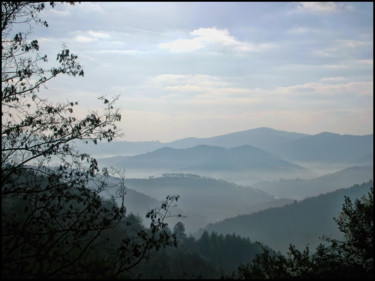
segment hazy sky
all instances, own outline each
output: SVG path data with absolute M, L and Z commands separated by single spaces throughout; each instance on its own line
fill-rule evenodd
M 36 27 L 33 34 L 39 41 L 42 52 L 47 53 L 51 64 L 64 42 L 73 53 L 78 55 L 85 72 L 85 78 L 58 77 L 40 92 L 52 100 L 67 100 L 78 101 L 83 111 L 96 109 L 101 105 L 96 98 L 102 95 L 112 96 L 121 95 L 117 105 L 121 109 L 123 117 L 120 126 L 124 130 L 125 141 L 146 141 L 151 140 L 170 141 L 186 137 L 207 137 L 260 127 L 314 134 L 326 131 L 344 134 L 373 134 L 373 2 L 305 2 L 174 2 L 84 2 L 74 6 L 58 4 L 54 9 L 47 8 L 41 16 L 49 22 L 49 28 Z

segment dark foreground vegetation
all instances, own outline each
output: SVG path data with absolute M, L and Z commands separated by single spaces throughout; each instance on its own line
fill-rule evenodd
M 261 255 L 257 255 L 256 259 L 251 264 L 241 265 L 232 277 L 243 279 L 345 279 L 368 279 L 373 278 L 374 264 L 373 237 L 373 186 L 368 194 L 357 200 L 353 203 L 347 196 L 339 216 L 335 220 L 339 229 L 344 235 L 344 241 L 324 237 L 326 244 L 319 245 L 313 252 L 308 246 L 302 252 L 291 245 L 286 256 L 265 250 Z
M 145 258 L 149 256 L 150 252 L 175 243 L 175 238 L 167 232 L 165 219 L 169 214 L 169 209 L 179 196 L 168 196 L 159 208 L 152 209 L 146 214 L 151 223 L 149 229 L 130 222 L 124 204 L 125 188 L 123 184 L 118 185 L 118 195 L 123 203 L 117 206 L 113 201 L 105 201 L 98 195 L 106 186 L 107 169 L 99 170 L 97 160 L 77 150 L 71 144 L 76 140 L 95 143 L 99 141 L 111 141 L 120 134 L 115 124 L 121 120 L 119 110 L 114 108 L 115 99 L 100 97 L 104 105 L 103 112 L 91 112 L 79 119 L 74 113 L 78 102 L 52 103 L 38 95 L 38 90 L 50 80 L 60 75 L 77 76 L 84 76 L 84 72 L 75 55 L 66 46 L 56 55 L 57 66 L 47 69 L 40 66 L 47 62 L 47 56 L 39 54 L 39 42 L 29 37 L 34 26 L 39 24 L 48 27 L 48 23 L 39 18 L 40 12 L 48 5 L 55 8 L 56 2 L 2 2 L 1 24 L 2 30 L 2 86 L 1 193 L 2 197 L 1 268 L 2 278 L 83 278 L 122 277 Z
M 32 31 L 20 32 L 14 30 L 19 22 L 31 28 L 35 24 L 49 25 L 38 16 L 46 5 L 56 6 L 54 2 L 14 2 L 2 2 L 2 120 L 1 165 L 2 222 L 1 241 L 1 273 L 3 279 L 46 278 L 171 278 L 284 278 L 373 278 L 373 187 L 369 194 L 353 203 L 347 197 L 340 214 L 336 219 L 339 230 L 344 233 L 344 241 L 327 238 L 313 253 L 307 248 L 301 252 L 292 245 L 287 256 L 276 253 L 268 247 L 234 235 L 221 235 L 204 232 L 199 239 L 186 237 L 183 223 L 177 223 L 171 230 L 164 220 L 170 216 L 178 196 L 167 196 L 160 207 L 150 210 L 145 217 L 150 226 L 144 227 L 140 218 L 128 213 L 124 204 L 125 189 L 124 182 L 120 181 L 117 194 L 122 204 L 115 203 L 115 198 L 106 201 L 99 195 L 107 186 L 108 169 L 99 170 L 96 159 L 73 149 L 72 141 L 79 140 L 95 143 L 103 140 L 110 141 L 120 134 L 115 125 L 122 117 L 114 107 L 115 99 L 100 98 L 104 105 L 103 113 L 92 112 L 80 119 L 73 114 L 77 102 L 52 104 L 38 96 L 38 89 L 51 79 L 59 75 L 84 76 L 83 70 L 74 54 L 66 47 L 56 55 L 58 66 L 50 69 L 43 68 L 38 65 L 47 61 L 47 57 L 40 55 L 38 41 L 27 38 Z M 114 172 L 121 176 L 121 171 Z
M 372 279 L 374 266 L 373 261 L 373 187 L 369 193 L 352 202 L 347 196 L 338 217 L 334 219 L 339 230 L 343 233 L 344 239 L 340 240 L 322 237 L 322 243 L 314 249 L 305 247 L 302 251 L 291 244 L 285 256 L 260 243 L 254 243 L 247 239 L 234 235 L 219 235 L 214 232 L 210 233 L 204 232 L 198 240 L 184 235 L 184 227 L 182 223 L 177 223 L 172 231 L 176 236 L 178 243 L 176 248 L 165 248 L 152 255 L 150 260 L 144 262 L 132 271 L 132 277 L 145 278 L 175 278 L 179 279 L 208 278 L 253 279 Z
M 347 197 L 339 215 L 335 220 L 339 229 L 344 235 L 343 241 L 324 237 L 321 244 L 315 249 L 306 248 L 301 251 L 291 244 L 287 254 L 283 255 L 264 245 L 236 235 L 225 235 L 205 231 L 198 239 L 186 236 L 184 224 L 180 221 L 171 229 L 162 222 L 176 198 L 169 197 L 159 209 L 152 210 L 148 215 L 152 220 L 149 228 L 144 227 L 141 218 L 132 214 L 121 214 L 121 210 L 114 201 L 103 199 L 87 188 L 73 188 L 60 184 L 52 188 L 46 177 L 28 171 L 13 180 L 13 188 L 27 183 L 29 193 L 3 197 L 2 216 L 2 278 L 9 278 L 147 278 L 195 279 L 200 278 L 262 279 L 320 279 L 373 278 L 373 189 L 365 196 L 353 202 Z M 38 187 L 31 184 L 38 181 Z

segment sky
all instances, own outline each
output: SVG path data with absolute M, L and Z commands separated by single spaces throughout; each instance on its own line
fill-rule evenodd
M 60 76 L 48 82 L 47 89 L 41 89 L 41 95 L 47 97 L 52 101 L 79 101 L 79 114 L 100 109 L 101 103 L 97 98 L 104 95 L 110 98 L 119 95 L 116 107 L 120 108 L 122 119 L 118 125 L 123 131 L 123 139 L 129 141 L 159 141 L 166 142 L 188 137 L 209 137 L 261 127 L 311 134 L 326 132 L 360 135 L 373 134 L 373 2 L 84 2 L 74 5 L 58 4 L 54 9 L 48 8 L 41 13 L 41 18 L 47 20 L 49 27 L 35 26 L 32 36 L 38 39 L 41 53 L 47 54 L 51 65 L 57 65 L 54 59 L 64 43 L 73 53 L 78 55 L 86 77 L 75 78 Z

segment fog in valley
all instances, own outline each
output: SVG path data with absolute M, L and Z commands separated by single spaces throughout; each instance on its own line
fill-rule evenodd
M 96 155 L 100 165 L 121 169 L 124 173 L 128 199 L 127 203 L 128 211 L 144 217 L 147 210 L 157 206 L 168 195 L 180 195 L 176 208 L 170 211 L 183 216 L 168 219 L 169 224 L 173 225 L 179 221 L 183 222 L 186 228 L 186 233 L 197 236 L 209 224 L 242 215 L 249 214 L 271 208 L 281 207 L 292 203 L 338 190 L 367 182 L 373 179 L 373 166 L 370 160 L 373 153 L 373 135 L 357 136 L 342 135 L 327 133 L 312 135 L 294 133 L 267 128 L 260 128 L 204 139 L 193 139 L 179 140 L 169 143 L 160 143 L 156 142 L 142 143 L 114 142 L 111 152 L 112 143 L 102 144 L 105 157 L 100 158 L 101 145 L 93 146 L 85 144 L 77 144 L 81 150 Z M 139 154 L 127 155 L 131 147 L 137 147 Z M 132 198 L 134 192 L 140 193 L 136 204 Z M 112 191 L 106 191 L 107 199 L 116 192 Z M 296 147 L 301 154 L 295 153 L 292 147 Z

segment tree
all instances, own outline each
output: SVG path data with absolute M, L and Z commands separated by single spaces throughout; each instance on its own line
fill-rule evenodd
M 345 237 L 345 241 L 341 242 L 335 240 L 331 240 L 332 243 L 337 243 L 344 253 L 345 258 L 348 262 L 361 268 L 366 271 L 373 270 L 373 261 L 374 253 L 373 236 L 372 236 L 374 228 L 373 203 L 373 189 L 368 193 L 368 197 L 364 196 L 360 200 L 356 200 L 354 204 L 351 201 L 349 197 L 345 197 L 345 202 L 343 206 L 342 211 L 339 216 L 335 220 L 340 231 L 344 233 Z
M 372 187 L 368 195 L 356 200 L 353 205 L 349 197 L 345 197 L 345 202 L 338 217 L 334 219 L 338 225 L 339 230 L 344 234 L 344 241 L 323 237 L 324 241 L 329 242 L 329 245 L 320 244 L 317 248 L 315 252 L 311 255 L 308 247 L 301 251 L 290 245 L 289 250 L 286 257 L 280 254 L 264 249 L 263 253 L 257 255 L 253 263 L 240 265 L 233 277 L 239 279 L 290 279 L 294 278 L 319 279 L 373 279 L 374 260 L 373 259 L 374 250 L 373 243 L 373 195 L 374 189 Z
M 181 222 L 177 222 L 174 227 L 173 230 L 173 232 L 177 239 L 179 241 L 184 240 L 182 239 L 186 238 L 185 229 L 185 225 Z
M 47 69 L 39 66 L 47 61 L 47 56 L 39 54 L 39 42 L 29 38 L 35 23 L 48 27 L 48 23 L 39 18 L 39 14 L 48 3 L 42 2 L 2 2 L 2 137 L 1 165 L 2 225 L 1 239 L 2 259 L 2 278 L 33 278 L 117 277 L 136 265 L 149 254 L 150 250 L 170 245 L 174 239 L 166 230 L 165 218 L 170 215 L 169 210 L 179 196 L 168 196 L 161 207 L 150 211 L 146 216 L 151 221 L 149 230 L 141 227 L 128 231 L 131 224 L 126 218 L 126 209 L 124 205 L 119 206 L 111 201 L 104 201 L 99 194 L 106 186 L 107 169 L 99 170 L 97 160 L 88 155 L 77 151 L 72 144 L 76 140 L 97 143 L 104 140 L 110 141 L 121 134 L 115 124 L 121 120 L 120 110 L 113 108 L 117 98 L 109 99 L 102 97 L 98 98 L 105 104 L 102 113 L 90 112 L 80 120 L 73 114 L 78 102 L 69 102 L 53 104 L 38 95 L 39 89 L 52 79 L 60 75 L 68 75 L 74 77 L 84 76 L 84 72 L 76 57 L 65 45 L 56 58 L 58 66 Z M 30 27 L 28 31 L 14 32 L 20 24 Z M 109 237 L 114 233 L 118 233 L 121 239 L 111 243 Z M 123 181 L 120 190 L 124 197 Z M 56 5 L 54 1 L 49 3 L 52 8 Z

